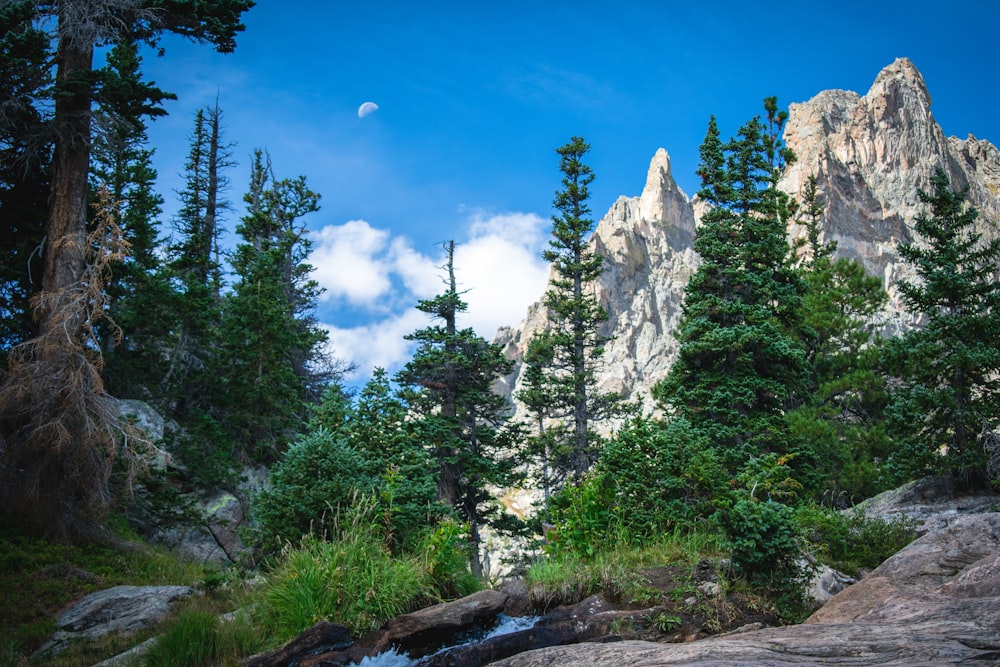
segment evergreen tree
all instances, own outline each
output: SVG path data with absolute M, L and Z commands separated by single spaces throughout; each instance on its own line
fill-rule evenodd
M 393 392 L 385 369 L 375 368 L 372 377 L 358 394 L 348 426 L 350 443 L 367 458 L 370 475 L 377 480 L 379 499 L 389 532 L 389 542 L 400 549 L 408 546 L 435 520 L 442 516 L 444 508 L 437 500 L 437 479 L 434 473 L 435 463 L 429 452 L 414 434 L 407 420 L 406 405 Z
M 511 370 L 511 362 L 505 359 L 499 346 L 487 342 L 472 330 L 457 328 L 457 316 L 468 308 L 456 288 L 453 259 L 454 242 L 447 245 L 447 291 L 433 299 L 421 301 L 417 308 L 443 323 L 421 329 L 405 337 L 419 344 L 413 357 L 396 376 L 402 395 L 414 417 L 414 436 L 431 450 L 438 472 L 438 498 L 454 510 L 467 523 L 470 537 L 470 562 L 474 576 L 483 576 L 483 567 L 480 555 L 481 525 L 498 522 L 499 507 L 488 491 L 490 486 L 505 487 L 512 481 L 514 446 L 518 432 L 505 423 L 506 405 L 503 397 L 493 391 L 494 381 Z
M 888 414 L 897 436 L 893 457 L 904 473 L 913 476 L 950 472 L 969 485 L 984 481 L 986 474 L 986 453 L 977 439 L 985 424 L 990 426 L 1000 410 L 1000 344 L 996 341 L 1000 326 L 1000 282 L 996 281 L 1000 258 L 1000 238 L 986 243 L 974 228 L 979 211 L 965 204 L 967 190 L 953 191 L 947 175 L 939 167 L 932 178 L 932 191 L 918 191 L 920 201 L 928 205 L 930 214 L 916 217 L 914 228 L 920 242 L 899 244 L 899 255 L 915 269 L 918 280 L 897 283 L 908 311 L 926 317 L 926 324 L 887 344 L 888 367 L 897 378 Z
M 833 257 L 837 243 L 821 241 L 821 220 L 825 212 L 815 176 L 811 176 L 807 181 L 799 211 L 804 214 L 805 239 L 800 248 L 799 269 L 805 289 L 802 301 L 802 317 L 799 331 L 808 371 L 806 389 L 797 408 L 787 413 L 796 454 L 795 465 L 807 492 L 827 503 L 846 505 L 877 492 L 880 472 L 876 462 L 887 455 L 885 433 L 881 417 L 885 398 L 884 377 L 878 368 L 880 311 L 888 298 L 879 279 L 867 274 L 863 266 L 855 260 Z
M 30 338 L 38 332 L 30 304 L 31 295 L 39 288 L 42 269 L 41 256 L 49 186 L 49 170 L 52 146 L 50 133 L 45 129 L 49 119 L 45 101 L 52 83 L 49 71 L 50 61 L 47 35 L 32 23 L 33 9 L 31 2 L 8 2 L 0 4 L 0 144 L 0 246 L 4 249 L 0 256 L 0 368 L 4 367 L 7 353 L 13 346 Z
M 558 149 L 563 188 L 555 196 L 552 237 L 543 257 L 552 264 L 555 276 L 544 300 L 548 315 L 548 327 L 538 340 L 531 342 L 525 373 L 531 381 L 519 398 L 529 401 L 539 427 L 537 441 L 544 456 L 545 485 L 549 486 L 548 473 L 550 467 L 557 480 L 569 473 L 579 477 L 587 471 L 598 456 L 598 439 L 593 430 L 594 423 L 615 413 L 618 407 L 617 396 L 596 392 L 595 372 L 608 337 L 600 333 L 600 327 L 609 317 L 595 295 L 596 282 L 602 272 L 603 258 L 587 246 L 594 225 L 587 202 L 594 175 L 583 159 L 590 147 L 581 137 L 573 137 L 570 142 Z M 568 420 L 572 427 L 565 430 L 565 438 L 555 439 L 559 431 L 547 430 L 545 424 L 548 416 Z
M 42 289 L 33 303 L 38 322 L 37 336 L 19 346 L 17 363 L 0 383 L 0 402 L 18 418 L 0 423 L 0 450 L 5 458 L 0 468 L 0 504 L 38 531 L 70 539 L 87 537 L 101 523 L 111 497 L 108 484 L 112 464 L 119 452 L 112 432 L 115 422 L 98 375 L 101 361 L 92 354 L 93 327 L 100 314 L 91 292 L 102 281 L 98 277 L 85 286 L 82 280 L 101 274 L 106 258 L 118 256 L 117 243 L 102 246 L 111 249 L 89 256 L 96 244 L 87 234 L 92 111 L 99 80 L 93 69 L 95 46 L 137 38 L 152 43 L 164 32 L 172 31 L 225 52 L 233 50 L 240 17 L 252 4 L 252 0 L 225 0 L 218 2 L 143 0 L 67 0 L 51 3 L 29 2 L 32 25 L 51 26 L 50 61 L 55 72 L 55 85 L 51 88 L 53 153 L 43 258 Z M 112 229 L 117 222 L 109 212 L 109 223 L 96 229 Z M 48 395 L 58 396 L 58 402 L 38 399 Z
M 804 354 L 794 337 L 804 287 L 790 265 L 785 227 L 790 211 L 788 198 L 776 186 L 784 167 L 795 156 L 781 144 L 780 133 L 787 114 L 778 111 L 775 98 L 765 99 L 766 123 L 758 116 L 741 127 L 736 137 L 723 144 L 714 117 L 710 119 L 707 135 L 700 149 L 701 196 L 711 208 L 704 214 L 693 244 L 703 261 L 686 288 L 679 331 L 680 351 L 668 377 L 654 388 L 654 396 L 673 413 L 685 417 L 695 428 L 707 432 L 731 471 L 739 468 L 748 458 L 762 452 L 783 451 L 788 445 L 782 416 L 786 407 L 805 386 Z
M 543 500 L 547 503 L 553 491 L 560 487 L 568 470 L 560 462 L 565 459 L 565 445 L 569 440 L 566 420 L 554 419 L 557 412 L 553 398 L 556 387 L 554 378 L 549 374 L 554 362 L 554 350 L 550 332 L 546 330 L 535 334 L 531 339 L 523 359 L 521 388 L 516 397 L 526 407 L 532 418 L 534 433 L 528 438 L 526 452 L 529 458 L 537 463 L 543 494 Z
M 236 230 L 242 239 L 232 256 L 232 268 L 236 277 L 231 294 L 226 300 L 223 326 L 225 350 L 227 421 L 238 442 L 256 458 L 267 462 L 307 417 L 309 404 L 318 402 L 327 377 L 317 375 L 313 361 L 319 359 L 326 334 L 316 323 L 314 311 L 320 290 L 316 281 L 310 278 L 311 266 L 305 261 L 312 247 L 301 218 L 319 209 L 319 195 L 308 189 L 304 177 L 276 180 L 268 156 L 258 149 L 253 156 L 250 188 L 245 198 L 248 212 Z
M 218 333 L 221 321 L 222 268 L 219 261 L 218 241 L 221 228 L 220 212 L 230 207 L 223 197 L 228 181 L 224 170 L 233 165 L 230 145 L 222 139 L 221 112 L 217 102 L 213 108 L 201 109 L 196 113 L 189 154 L 185 167 L 185 188 L 180 193 L 181 207 L 174 222 L 176 235 L 169 246 L 166 277 L 174 288 L 160 308 L 169 338 L 162 345 L 165 366 L 161 381 L 164 394 L 169 397 L 168 405 L 182 420 L 188 415 L 218 413 L 211 395 L 219 393 L 214 372 L 220 345 Z
M 115 327 L 103 327 L 100 332 L 105 361 L 104 378 L 109 391 L 124 396 L 141 396 L 146 399 L 157 398 L 150 390 L 159 389 L 147 380 L 157 376 L 161 347 L 155 343 L 166 335 L 161 305 L 168 302 L 171 288 L 165 276 L 159 255 L 158 220 L 163 199 L 154 189 L 156 177 L 152 164 L 153 150 L 147 148 L 146 117 L 155 118 L 165 114 L 159 103 L 174 97 L 144 82 L 141 75 L 141 61 L 136 43 L 126 42 L 115 46 L 107 54 L 107 66 L 99 71 L 103 83 L 94 117 L 92 188 L 106 187 L 129 249 L 129 256 L 112 268 L 112 276 L 107 287 L 109 319 Z

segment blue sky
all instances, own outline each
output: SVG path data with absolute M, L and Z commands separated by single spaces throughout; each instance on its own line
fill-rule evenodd
M 689 196 L 695 192 L 698 151 L 710 114 L 715 114 L 725 135 L 761 110 L 763 97 L 776 94 L 782 107 L 832 88 L 866 92 L 880 70 L 898 57 L 908 56 L 923 74 L 933 100 L 932 111 L 946 134 L 1000 142 L 1000 4 L 989 0 L 882 2 L 628 2 L 357 2 L 260 0 L 246 15 L 235 53 L 226 55 L 174 38 L 164 38 L 165 56 L 145 55 L 146 76 L 179 97 L 149 129 L 167 219 L 173 214 L 195 111 L 220 101 L 226 138 L 235 144 L 229 196 L 236 208 L 227 221 L 230 230 L 238 223 L 251 151 L 266 148 L 279 178 L 303 175 L 322 198 L 322 209 L 304 220 L 313 233 L 315 274 L 326 289 L 318 314 L 330 331 L 335 355 L 358 366 L 353 382 L 365 381 L 376 364 L 395 370 L 409 355 L 403 336 L 426 323 L 412 306 L 440 291 L 441 242 L 457 241 L 456 273 L 470 306 L 464 325 L 491 339 L 500 324 L 515 325 L 544 290 L 548 268 L 539 258 L 546 243 L 553 196 L 560 185 L 556 148 L 578 134 L 592 145 L 588 161 L 595 174 L 590 205 L 598 221 L 619 195 L 637 196 L 642 190 L 649 161 L 660 146 L 669 151 L 675 179 Z M 380 109 L 360 119 L 357 108 L 369 100 Z

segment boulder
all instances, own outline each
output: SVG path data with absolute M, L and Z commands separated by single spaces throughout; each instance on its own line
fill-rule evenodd
M 455 601 L 438 604 L 390 619 L 383 627 L 359 641 L 358 646 L 375 655 L 393 647 L 414 657 L 423 657 L 448 643 L 457 636 L 493 621 L 503 611 L 508 595 L 499 591 L 483 590 Z
M 58 652 L 71 642 L 81 639 L 92 640 L 113 632 L 128 634 L 159 623 L 164 619 L 173 603 L 180 599 L 194 594 L 195 590 L 186 586 L 118 586 L 84 596 L 62 611 L 56 618 L 57 631 L 52 639 L 40 649 L 40 653 Z
M 280 648 L 252 657 L 243 663 L 245 667 L 282 667 L 292 664 L 298 664 L 298 660 L 305 656 L 341 651 L 351 646 L 353 641 L 348 631 L 344 626 L 326 621 L 320 621 L 311 628 Z
M 1000 506 L 1000 495 L 976 493 L 956 493 L 954 480 L 948 476 L 925 478 L 907 483 L 900 487 L 886 491 L 851 508 L 845 512 L 859 513 L 886 521 L 905 520 L 912 522 L 918 535 L 934 532 L 946 527 L 963 515 L 993 511 Z
M 919 538 L 874 570 L 865 579 L 839 593 L 801 625 L 742 632 L 684 644 L 663 644 L 635 641 L 601 644 L 588 643 L 553 647 L 523 653 L 494 663 L 508 667 L 534 667 L 620 665 L 626 664 L 707 666 L 776 665 L 826 666 L 852 664 L 897 666 L 995 664 L 1000 660 L 1000 513 L 992 512 L 959 517 L 942 529 Z

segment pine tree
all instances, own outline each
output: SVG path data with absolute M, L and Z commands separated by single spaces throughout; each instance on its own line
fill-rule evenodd
M 221 121 L 222 113 L 217 102 L 214 107 L 196 112 L 189 153 L 185 168 L 185 187 L 180 193 L 181 207 L 174 222 L 175 235 L 168 247 L 166 278 L 174 288 L 160 307 L 169 339 L 161 343 L 162 356 L 165 360 L 164 372 L 160 379 L 163 394 L 169 398 L 168 405 L 182 420 L 187 415 L 218 413 L 211 397 L 220 391 L 214 371 L 218 366 L 219 338 L 222 308 L 221 290 L 223 285 L 218 243 L 221 230 L 221 212 L 230 207 L 224 196 L 228 181 L 225 170 L 233 165 L 231 154 L 232 146 L 223 140 Z
M 403 397 L 415 418 L 414 435 L 430 449 L 438 470 L 438 498 L 457 513 L 468 525 L 470 540 L 470 562 L 474 576 L 482 576 L 483 568 L 480 554 L 481 526 L 499 520 L 497 504 L 489 492 L 489 486 L 504 487 L 511 483 L 517 432 L 505 422 L 507 408 L 504 398 L 493 391 L 494 381 L 511 370 L 511 362 L 505 359 L 499 346 L 489 343 L 470 329 L 458 329 L 457 316 L 468 308 L 457 290 L 453 263 L 454 242 L 447 245 L 448 258 L 446 291 L 433 299 L 420 301 L 417 308 L 443 323 L 419 330 L 405 337 L 418 345 L 413 357 L 396 376 Z
M 965 483 L 976 484 L 986 479 L 986 454 L 977 439 L 985 424 L 991 427 L 1000 409 L 1000 346 L 996 340 L 1000 325 L 1000 282 L 996 281 L 1000 258 L 1000 238 L 986 243 L 974 228 L 979 212 L 966 204 L 967 190 L 952 190 L 947 174 L 940 168 L 933 174 L 931 192 L 917 191 L 921 202 L 929 206 L 929 214 L 916 217 L 914 228 L 920 242 L 899 244 L 899 255 L 915 269 L 918 280 L 898 282 L 898 288 L 909 311 L 926 317 L 926 324 L 887 344 L 887 365 L 899 383 L 894 389 L 888 414 L 897 437 L 893 459 L 909 475 L 952 473 Z
M 723 144 L 714 116 L 700 150 L 701 196 L 710 207 L 695 235 L 694 247 L 703 262 L 686 287 L 679 333 L 680 351 L 668 377 L 654 388 L 654 396 L 673 413 L 683 416 L 696 428 L 707 433 L 731 469 L 740 467 L 750 457 L 762 452 L 783 451 L 787 446 L 783 417 L 784 409 L 803 388 L 805 380 L 804 354 L 794 337 L 804 287 L 790 266 L 785 227 L 790 211 L 788 198 L 776 186 L 784 167 L 795 156 L 781 144 L 780 133 L 787 114 L 778 111 L 775 98 L 765 99 L 766 123 L 758 116 L 741 127 L 736 137 Z
M 316 322 L 314 312 L 320 289 L 310 275 L 312 267 L 305 261 L 312 247 L 301 219 L 319 209 L 319 195 L 309 189 L 303 176 L 295 179 L 275 179 L 268 154 L 258 149 L 253 158 L 249 191 L 245 197 L 247 212 L 237 230 L 242 240 L 234 252 L 231 263 L 236 279 L 224 305 L 223 344 L 225 351 L 227 420 L 238 442 L 258 460 L 269 461 L 306 418 L 309 404 L 318 403 L 328 377 L 318 377 L 312 362 L 319 359 L 326 335 Z
M 0 195 L 0 300 L 0 368 L 5 367 L 6 354 L 12 347 L 31 338 L 38 332 L 30 304 L 31 296 L 37 289 L 42 270 L 41 256 L 48 195 L 52 144 L 50 133 L 44 130 L 49 118 L 46 100 L 51 84 L 48 36 L 32 23 L 33 11 L 32 3 L 0 3 L 0 101 Z
M 444 513 L 444 507 L 437 500 L 437 479 L 434 473 L 435 462 L 419 438 L 415 437 L 408 422 L 406 404 L 393 392 L 385 369 L 376 368 L 371 378 L 358 394 L 348 425 L 349 440 L 356 449 L 364 454 L 369 467 L 369 474 L 378 481 L 377 486 L 381 508 L 386 518 L 390 544 L 397 548 L 406 548 L 430 525 Z
M 807 371 L 806 391 L 798 398 L 800 404 L 786 414 L 797 455 L 794 464 L 807 491 L 823 502 L 845 504 L 878 492 L 879 467 L 876 462 L 886 456 L 886 440 L 881 415 L 885 400 L 884 377 L 878 368 L 880 312 L 888 299 L 879 279 L 867 274 L 863 266 L 854 259 L 832 257 L 838 247 L 835 241 L 821 241 L 821 223 L 825 210 L 815 176 L 809 176 L 799 211 L 804 217 L 805 238 L 799 249 L 798 269 L 805 287 L 799 338 L 803 346 Z
M 590 147 L 581 137 L 573 137 L 570 142 L 558 149 L 563 188 L 555 196 L 552 237 L 543 257 L 552 264 L 555 275 L 544 299 L 548 317 L 548 328 L 531 344 L 525 372 L 531 383 L 519 397 L 530 401 L 538 426 L 537 442 L 544 456 L 545 486 L 570 474 L 581 477 L 598 457 L 599 439 L 594 432 L 594 423 L 617 413 L 618 396 L 597 392 L 595 374 L 608 337 L 600 333 L 601 326 L 609 318 L 595 294 L 596 282 L 603 270 L 603 258 L 588 246 L 594 225 L 587 202 L 594 175 L 583 159 Z M 570 427 L 564 430 L 565 437 L 556 438 L 562 429 L 545 426 L 550 417 L 557 421 L 568 420 Z M 556 479 L 548 481 L 548 468 Z
M 99 332 L 105 359 L 104 379 L 109 391 L 120 396 L 141 396 L 147 400 L 159 398 L 150 391 L 159 388 L 148 379 L 159 376 L 160 347 L 156 342 L 166 337 L 161 305 L 169 301 L 171 288 L 166 279 L 159 254 L 158 219 L 164 199 L 154 190 L 156 173 L 152 165 L 153 150 L 147 147 L 146 117 L 154 119 L 165 114 L 159 103 L 175 97 L 143 81 L 137 44 L 126 42 L 115 46 L 107 53 L 107 65 L 99 72 L 102 82 L 94 117 L 92 189 L 106 187 L 130 250 L 129 257 L 111 268 L 112 276 L 108 285 L 108 316 L 114 327 L 103 327 Z
M 52 26 L 50 53 L 56 81 L 51 89 L 53 146 L 49 204 L 46 220 L 41 291 L 33 303 L 39 326 L 36 338 L 21 344 L 17 372 L 3 377 L 0 399 L 22 419 L 1 424 L 0 439 L 6 460 L 0 468 L 0 487 L 5 495 L 29 489 L 26 516 L 38 530 L 70 538 L 89 532 L 84 528 L 99 525 L 110 500 L 107 479 L 116 451 L 106 446 L 114 423 L 103 388 L 93 381 L 101 362 L 90 354 L 95 313 L 93 302 L 81 297 L 82 280 L 100 270 L 100 265 L 88 266 L 88 259 L 100 262 L 110 254 L 87 257 L 94 244 L 87 234 L 92 110 L 100 77 L 95 76 L 93 61 L 96 46 L 136 38 L 153 43 L 164 32 L 172 31 L 228 52 L 235 48 L 235 35 L 243 28 L 238 19 L 253 4 L 251 0 L 226 0 L 210 3 L 182 0 L 170 3 L 121 0 L 68 0 L 52 3 L 17 3 L 30 6 L 32 25 Z M 64 405 L 35 400 L 54 386 L 71 388 L 57 393 Z M 31 459 L 36 462 L 29 473 L 20 462 Z M 40 488 L 53 488 L 53 494 L 39 495 Z M 88 460 L 85 469 L 76 465 Z

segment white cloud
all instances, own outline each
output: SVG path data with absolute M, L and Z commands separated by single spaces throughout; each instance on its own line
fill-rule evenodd
M 409 360 L 412 350 L 412 341 L 405 340 L 404 336 L 428 325 L 429 321 L 427 315 L 411 307 L 402 313 L 364 325 L 350 328 L 340 328 L 328 325 L 323 325 L 329 334 L 328 343 L 332 356 L 354 365 L 355 369 L 344 378 L 349 384 L 367 381 L 376 367 L 385 368 L 391 375 L 402 367 Z
M 372 228 L 366 221 L 353 220 L 341 225 L 329 225 L 320 229 L 313 238 L 314 246 L 309 261 L 316 268 L 312 275 L 326 291 L 321 298 L 325 300 L 345 299 L 354 306 L 370 304 L 387 293 L 391 287 L 388 267 L 383 255 L 390 237 L 389 231 Z
M 351 221 L 343 225 L 323 227 L 317 234 L 310 262 L 317 268 L 314 276 L 325 290 L 326 300 L 343 299 L 353 306 L 389 315 L 354 327 L 342 328 L 327 324 L 333 355 L 357 366 L 347 382 L 365 381 L 377 365 L 393 373 L 408 361 L 413 346 L 403 336 L 429 324 L 429 317 L 413 308 L 419 299 L 428 299 L 443 291 L 444 253 L 434 258 L 415 251 L 407 237 L 392 237 L 388 230 L 375 229 L 363 221 Z M 457 283 L 469 307 L 458 326 L 473 328 L 479 335 L 491 340 L 500 326 L 515 325 L 525 316 L 528 306 L 544 294 L 550 266 L 540 258 L 547 221 L 532 213 L 506 213 L 492 216 L 477 210 L 470 212 L 466 223 L 468 240 L 456 245 L 455 266 Z
M 527 308 L 544 294 L 550 266 L 540 258 L 543 239 L 542 232 L 547 222 L 535 214 L 509 213 L 490 217 L 475 214 L 470 227 L 471 239 L 456 248 L 456 276 L 462 290 L 469 290 L 462 295 L 469 305 L 467 316 L 469 323 L 481 336 L 491 340 L 499 327 L 516 325 L 525 316 Z
M 418 298 L 430 298 L 441 291 L 442 283 L 440 278 L 441 272 L 439 267 L 441 263 L 418 252 L 411 247 L 409 240 L 403 237 L 398 237 L 393 240 L 390 256 L 393 271 L 399 275 L 408 293 Z

